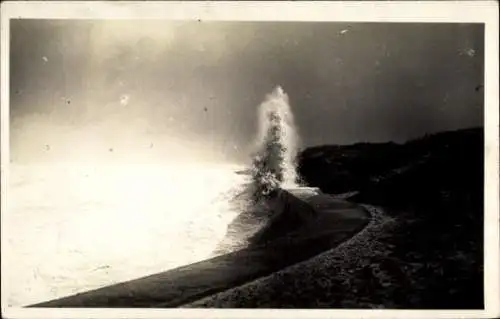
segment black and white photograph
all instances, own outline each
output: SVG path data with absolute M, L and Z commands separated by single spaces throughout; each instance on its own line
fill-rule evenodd
M 486 67 L 488 24 L 480 21 L 378 21 L 302 19 L 212 18 L 207 8 L 185 19 L 131 17 L 132 6 L 122 18 L 92 17 L 90 9 L 77 11 L 68 17 L 10 16 L 2 25 L 2 83 L 2 309 L 134 309 L 216 309 L 487 310 L 488 289 L 499 277 L 485 275 L 499 265 L 486 264 L 487 239 L 498 235 L 498 211 L 498 200 L 487 196 L 486 189 L 498 192 L 498 167 L 490 159 L 498 159 L 498 110 L 486 97 L 489 91 L 498 100 L 498 88 L 485 82 L 489 71 L 498 79 L 498 69 Z M 484 7 L 496 12 L 498 4 L 479 1 Z M 316 13 L 327 9 L 311 6 Z M 2 18 L 9 7 L 2 5 Z M 279 5 L 273 13 L 280 16 Z

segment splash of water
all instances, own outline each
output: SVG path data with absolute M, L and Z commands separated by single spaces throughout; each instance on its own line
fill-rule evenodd
M 259 117 L 258 125 L 257 148 L 258 150 L 254 167 L 260 168 L 260 176 L 268 181 L 272 180 L 274 184 L 272 187 L 293 187 L 297 186 L 296 157 L 298 141 L 298 136 L 294 120 L 293 114 L 290 107 L 288 96 L 279 85 L 267 96 L 265 100 L 259 107 L 258 113 Z

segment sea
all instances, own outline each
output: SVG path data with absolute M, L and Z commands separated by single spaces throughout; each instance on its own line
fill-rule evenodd
M 248 183 L 248 176 L 234 173 L 245 168 L 239 165 L 229 164 L 203 164 L 149 165 L 144 164 L 104 165 L 79 163 L 37 164 L 21 164 L 11 163 L 8 170 L 8 186 L 5 190 L 5 201 L 2 212 L 2 302 L 9 307 L 21 307 L 70 295 L 164 271 L 213 257 L 215 249 L 225 237 L 228 225 L 238 216 L 240 210 L 233 200 Z

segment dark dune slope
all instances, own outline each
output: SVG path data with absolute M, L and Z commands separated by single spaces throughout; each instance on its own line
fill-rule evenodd
M 483 284 L 483 203 L 484 141 L 482 128 L 429 135 L 404 144 L 359 144 L 344 146 L 325 146 L 308 149 L 299 155 L 300 175 L 309 185 L 330 193 L 357 192 L 348 200 L 369 205 L 375 218 L 363 231 L 347 242 L 314 258 L 261 279 L 193 303 L 191 307 L 282 308 L 380 308 L 403 309 L 482 309 L 484 305 Z
M 386 241 L 393 248 L 392 256 L 403 262 L 414 265 L 414 286 L 406 292 L 413 297 L 415 307 L 436 308 L 481 308 L 483 304 L 483 282 L 484 160 L 484 139 L 482 127 L 428 135 L 401 145 L 389 143 L 385 144 L 360 144 L 342 147 L 321 147 L 303 152 L 301 158 L 301 169 L 304 179 L 326 191 L 335 192 L 359 191 L 350 201 L 383 206 L 387 213 L 399 220 L 399 230 L 387 236 Z M 323 175 L 318 172 L 318 166 L 326 166 L 333 158 L 336 162 L 327 169 L 328 174 Z M 323 151 L 322 156 L 314 155 Z

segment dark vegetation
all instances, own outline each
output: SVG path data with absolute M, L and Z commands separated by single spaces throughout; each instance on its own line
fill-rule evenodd
M 362 143 L 345 146 L 321 146 L 308 149 L 299 154 L 299 174 L 308 185 L 318 187 L 326 193 L 358 192 L 348 200 L 355 202 L 381 206 L 399 225 L 379 239 L 389 253 L 380 260 L 372 260 L 372 264 L 382 264 L 398 282 L 389 289 L 371 284 L 370 277 L 363 281 L 366 294 L 372 298 L 370 304 L 389 305 L 394 308 L 429 308 L 474 309 L 483 308 L 483 200 L 484 144 L 483 129 L 479 128 L 433 134 L 402 144 L 389 143 L 377 144 Z

